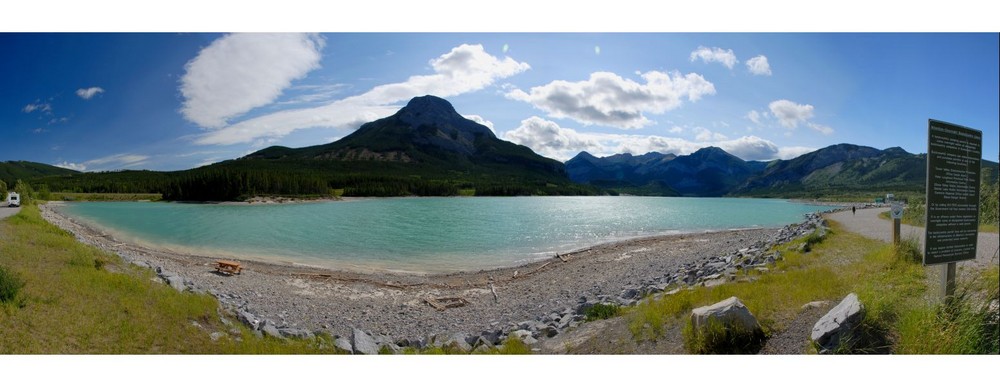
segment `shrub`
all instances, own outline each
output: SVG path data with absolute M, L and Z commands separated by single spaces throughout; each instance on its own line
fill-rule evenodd
M 24 283 L 17 274 L 1 266 L 0 267 L 0 302 L 5 303 L 15 300 L 20 290 L 24 285 Z
M 587 321 L 604 320 L 619 315 L 621 310 L 619 305 L 598 303 L 591 306 L 585 310 L 585 316 Z

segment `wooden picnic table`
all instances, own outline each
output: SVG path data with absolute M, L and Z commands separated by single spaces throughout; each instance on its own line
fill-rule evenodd
M 232 275 L 233 274 L 241 274 L 241 264 L 237 262 L 233 261 L 225 260 L 217 260 L 216 263 L 216 269 L 218 272 Z

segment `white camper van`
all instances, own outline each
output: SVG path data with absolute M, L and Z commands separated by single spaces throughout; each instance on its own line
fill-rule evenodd
M 21 203 L 20 204 L 20 199 L 19 195 L 15 192 L 9 192 L 8 195 L 7 203 L 8 207 L 19 207 Z

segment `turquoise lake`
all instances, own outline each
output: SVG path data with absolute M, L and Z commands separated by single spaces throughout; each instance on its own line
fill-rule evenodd
M 61 212 L 123 240 L 165 250 L 221 257 L 298 263 L 350 270 L 384 270 L 435 273 L 513 266 L 605 242 L 644 236 L 761 227 L 778 227 L 803 220 L 804 214 L 833 208 L 781 200 L 722 198 L 603 197 L 474 197 L 466 198 L 396 198 L 267 205 L 130 202 L 67 203 Z

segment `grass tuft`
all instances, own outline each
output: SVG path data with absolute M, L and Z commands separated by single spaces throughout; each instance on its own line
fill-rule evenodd
M 698 354 L 753 354 L 759 352 L 764 345 L 767 338 L 762 330 L 750 330 L 737 326 L 726 327 L 712 318 L 704 329 L 696 330 L 690 321 L 686 324 L 682 332 L 685 346 L 689 353 Z
M 587 308 L 584 312 L 587 321 L 603 320 L 618 316 L 621 312 L 621 307 L 614 304 L 597 303 Z
M 0 303 L 8 303 L 14 301 L 25 284 L 23 280 L 16 273 L 1 266 L 0 267 Z

